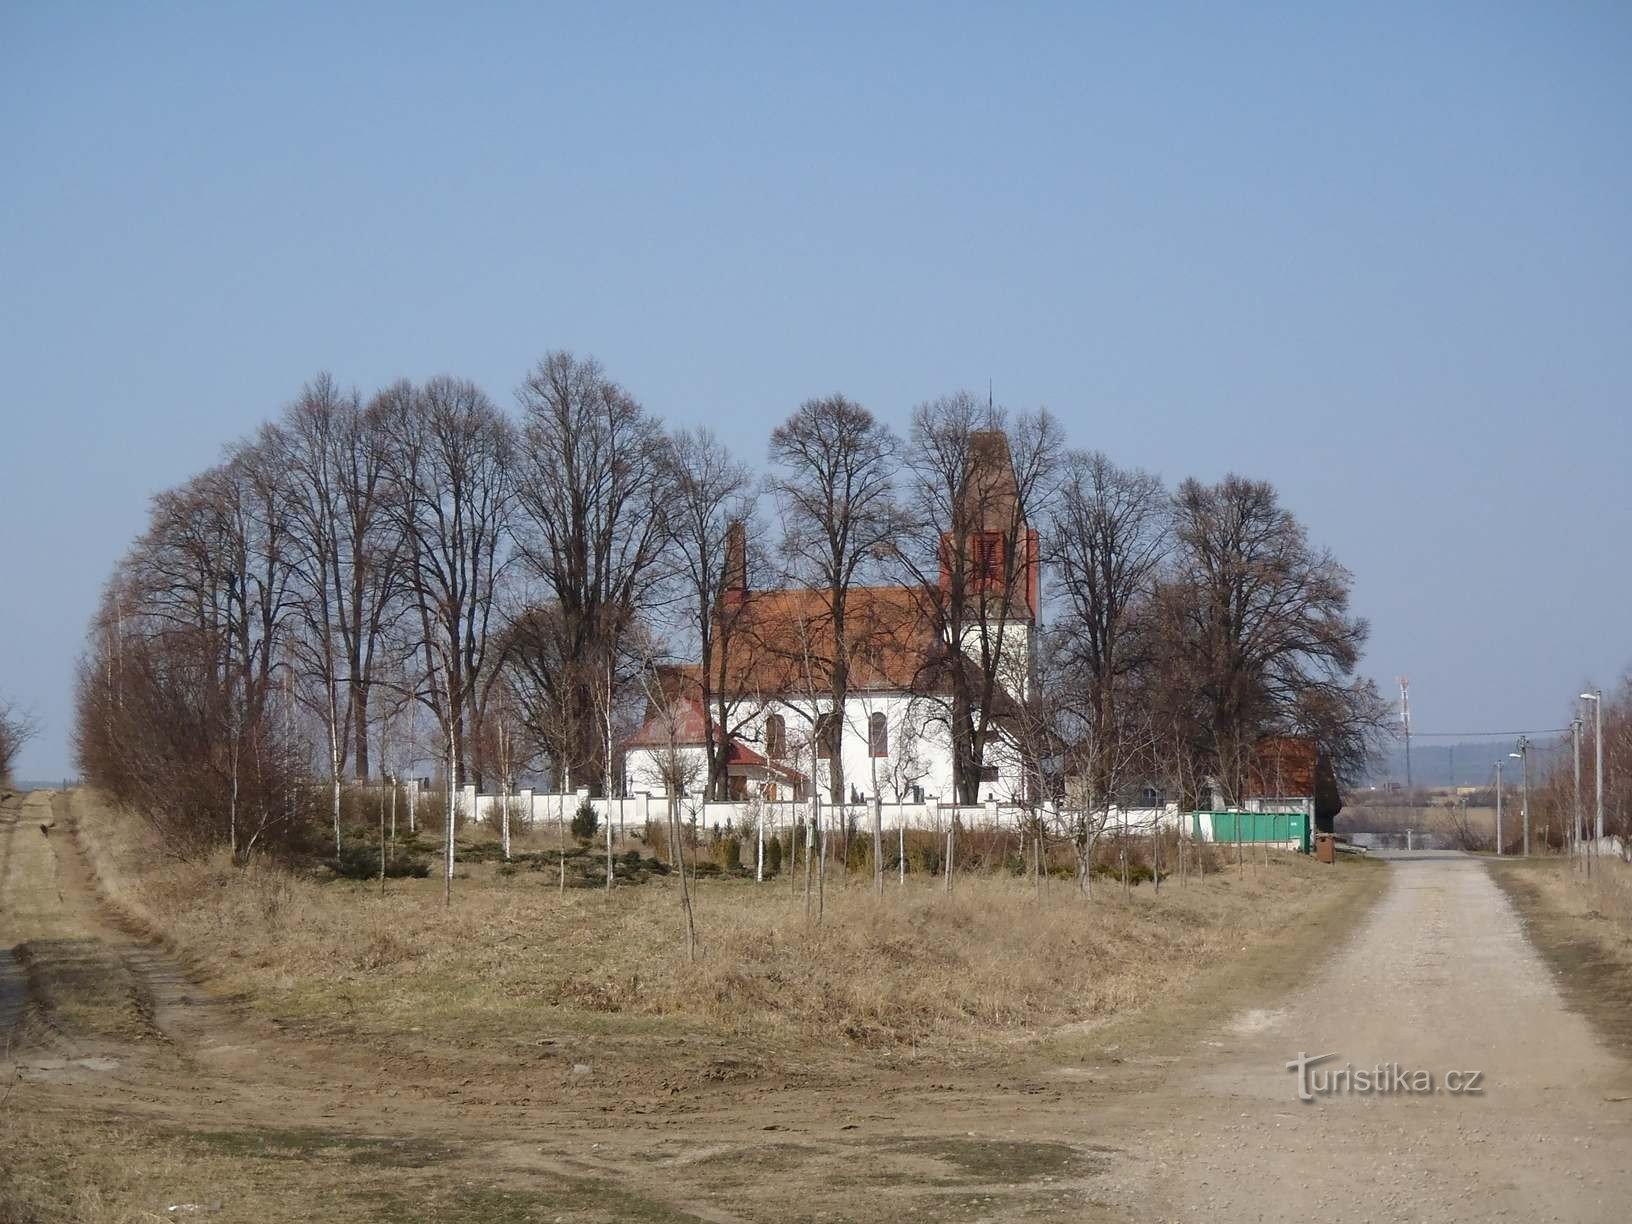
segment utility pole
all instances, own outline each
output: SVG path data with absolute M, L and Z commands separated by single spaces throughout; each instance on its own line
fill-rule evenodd
M 1495 762 L 1496 780 L 1496 854 L 1499 858 L 1503 854 L 1502 829 L 1502 803 L 1503 799 L 1502 776 L 1503 763 L 1499 760 Z
M 1510 753 L 1510 757 L 1515 757 L 1521 759 L 1522 772 L 1521 809 L 1523 832 L 1523 854 L 1527 858 L 1530 854 L 1530 816 L 1528 804 L 1528 754 L 1529 742 L 1526 736 L 1521 735 L 1517 742 L 1518 751 Z
M 1572 721 L 1571 726 L 1573 757 L 1573 791 L 1571 832 L 1572 842 L 1572 854 L 1578 853 L 1581 847 L 1582 830 L 1581 825 L 1581 776 L 1580 745 L 1583 720 L 1578 714 Z
M 1596 689 L 1589 693 L 1581 693 L 1581 699 L 1593 701 L 1595 709 L 1595 800 L 1594 851 L 1604 836 L 1603 764 L 1602 715 L 1602 700 L 1601 689 Z
M 1401 675 L 1398 679 L 1400 690 L 1400 703 L 1406 762 L 1406 787 L 1408 795 L 1412 788 L 1411 729 L 1409 699 L 1409 678 Z

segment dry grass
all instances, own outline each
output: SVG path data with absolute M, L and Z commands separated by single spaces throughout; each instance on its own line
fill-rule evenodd
M 392 881 L 384 898 L 374 885 L 302 878 L 266 865 L 236 870 L 221 856 L 202 863 L 157 862 L 141 827 L 82 795 L 77 801 L 83 829 L 110 899 L 206 972 L 216 986 L 280 1018 L 385 1035 L 412 1027 L 427 1039 L 497 1047 L 542 1034 L 696 1033 L 746 1038 L 762 1048 L 810 1041 L 895 1051 L 991 1048 L 1118 1016 L 1169 996 L 1200 971 L 1271 938 L 1353 886 L 1352 875 L 1293 855 L 1154 892 L 1147 883 L 1127 896 L 1107 881 L 1085 900 L 1070 881 L 1051 880 L 1040 898 L 1024 879 L 962 878 L 950 899 L 935 882 L 890 883 L 881 902 L 864 881 L 828 887 L 823 921 L 810 924 L 787 881 L 704 880 L 694 894 L 702 954 L 694 965 L 684 955 L 678 888 L 671 879 L 613 891 L 554 889 L 553 874 L 523 871 L 505 878 L 480 865 L 456 883 L 453 909 L 443 910 L 440 879 Z
M 1587 1015 L 1607 1042 L 1626 1055 L 1632 1055 L 1632 865 L 1613 858 L 1596 859 L 1590 877 L 1568 859 L 1546 857 L 1487 862 L 1493 875 L 1523 916 L 1527 933 L 1550 963 L 1572 1005 Z

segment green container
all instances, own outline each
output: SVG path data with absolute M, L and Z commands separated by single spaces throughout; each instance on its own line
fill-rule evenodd
M 1309 816 L 1302 812 L 1211 812 L 1192 814 L 1193 825 L 1192 834 L 1198 840 L 1205 840 L 1204 816 L 1211 825 L 1213 842 L 1218 844 L 1249 843 L 1270 843 L 1282 845 L 1296 845 L 1299 851 L 1307 854 L 1313 850 Z

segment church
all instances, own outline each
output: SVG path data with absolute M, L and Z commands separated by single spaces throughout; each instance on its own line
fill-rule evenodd
M 849 684 L 842 713 L 832 708 L 831 679 L 836 640 L 829 590 L 799 586 L 758 589 L 751 585 L 743 524 L 731 525 L 713 637 L 723 653 L 714 682 L 727 693 L 729 798 L 798 801 L 813 793 L 845 803 L 915 803 L 929 796 L 954 804 L 959 792 L 952 722 L 969 708 L 968 693 L 989 690 L 980 722 L 986 739 L 978 766 L 965 770 L 964 796 L 977 802 L 1021 803 L 1029 787 L 1018 714 L 1032 677 L 1040 594 L 1039 534 L 1021 517 L 1008 439 L 995 429 L 970 436 L 967 475 L 951 503 L 940 539 L 938 570 L 901 585 L 851 586 L 846 600 L 843 637 Z M 629 792 L 700 797 L 707 783 L 706 728 L 719 711 L 703 709 L 700 666 L 693 664 L 663 669 L 659 695 L 649 702 L 643 726 L 625 744 L 625 780 Z

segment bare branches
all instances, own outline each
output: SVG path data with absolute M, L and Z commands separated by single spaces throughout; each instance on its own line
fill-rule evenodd
M 663 475 L 670 491 L 668 521 L 673 551 L 673 568 L 687 605 L 686 619 L 697 643 L 699 698 L 707 716 L 704 727 L 707 761 L 706 797 L 719 801 L 729 797 L 728 758 L 730 742 L 746 698 L 732 661 L 752 645 L 743 641 L 748 613 L 751 548 L 749 527 L 753 518 L 753 475 L 708 430 L 679 430 L 669 438 Z
M 806 401 L 770 436 L 770 455 L 777 472 L 768 485 L 779 504 L 783 526 L 782 552 L 790 576 L 814 593 L 826 624 L 823 666 L 830 713 L 843 726 L 854 648 L 849 621 L 851 591 L 889 547 L 900 526 L 892 489 L 899 457 L 899 440 L 865 408 L 840 395 Z M 830 769 L 830 800 L 836 805 L 845 802 L 842 752 L 834 751 Z
M 562 729 L 561 762 L 570 784 L 609 794 L 603 720 L 596 717 L 594 696 L 609 666 L 626 679 L 623 639 L 638 619 L 662 600 L 660 563 L 668 532 L 661 480 L 667 456 L 660 428 L 633 397 L 607 377 L 597 361 L 557 351 L 542 359 L 516 394 L 524 416 L 524 439 L 517 477 L 518 547 L 525 571 L 539 586 L 548 610 L 521 623 L 509 644 Z
M 767 784 L 805 766 L 839 819 L 861 796 L 845 769 L 870 777 L 876 862 L 882 862 L 880 797 L 933 791 L 963 804 L 997 797 L 1038 806 L 1065 798 L 1107 812 L 1125 784 L 1193 798 L 1209 783 L 1242 796 L 1264 737 L 1312 737 L 1340 776 L 1351 776 L 1368 754 L 1382 711 L 1374 689 L 1354 677 L 1367 626 L 1349 610 L 1350 574 L 1308 538 L 1268 484 L 1232 477 L 1212 487 L 1187 480 L 1171 499 L 1154 477 L 1066 447 L 1049 413 L 1012 414 L 965 392 L 919 404 L 905 445 L 867 409 L 839 395 L 805 401 L 769 438 L 783 581 L 762 591 L 750 579 L 763 567 L 753 473 L 705 429 L 670 434 L 593 360 L 555 351 L 518 388 L 519 429 L 472 383 L 448 377 L 389 386 L 367 403 L 320 375 L 270 424 L 199 476 L 155 498 L 149 524 L 111 580 L 81 676 L 80 753 L 89 773 L 154 812 L 186 811 L 180 826 L 243 848 L 273 828 L 312 816 L 293 782 L 324 759 L 336 847 L 341 843 L 340 779 L 348 763 L 360 778 L 413 731 L 387 728 L 411 701 L 435 718 L 449 799 L 448 879 L 461 778 L 496 764 L 506 793 L 527 763 L 549 761 L 555 786 L 610 794 L 619 783 L 619 748 L 685 751 L 657 773 L 671 794 L 700 769 L 706 797 L 730 798 L 733 742 L 764 732 Z M 19 732 L 0 722 L 0 751 L 13 756 Z M 657 732 L 684 713 L 686 742 Z M 1043 567 L 1059 592 L 1044 608 Z
M 1014 417 L 965 391 L 922 404 L 914 410 L 907 462 L 906 514 L 892 543 L 892 556 L 905 575 L 934 646 L 924 657 L 916 685 L 943 702 L 952 740 L 955 788 L 960 802 L 976 802 L 988 769 L 987 750 L 1000 736 L 1015 703 L 1023 702 L 1033 668 L 1031 627 L 1039 620 L 1041 559 L 1036 523 L 1042 521 L 1053 498 L 1063 442 L 1057 422 L 1046 411 Z
M 1349 614 L 1350 575 L 1329 553 L 1310 547 L 1303 526 L 1282 506 L 1269 483 L 1230 476 L 1215 487 L 1184 481 L 1174 499 L 1176 568 L 1161 590 L 1162 654 L 1169 664 L 1168 687 L 1188 696 L 1191 708 L 1173 715 L 1193 714 L 1229 796 L 1243 794 L 1253 743 L 1263 733 L 1299 731 L 1318 739 L 1340 778 L 1350 779 L 1364 763 L 1381 718 L 1380 704 L 1371 683 L 1352 679 L 1369 629 L 1365 621 Z
M 0 781 L 9 780 L 17 757 L 24 746 L 38 734 L 40 724 L 36 717 L 4 694 L 0 694 Z
M 514 440 L 511 425 L 472 382 L 438 377 L 417 390 L 403 384 L 384 391 L 370 409 L 385 444 L 384 474 L 389 495 L 387 506 L 401 538 L 404 589 L 413 626 L 412 647 L 423 663 L 423 685 L 418 696 L 441 722 L 456 772 L 467 764 L 467 739 L 481 724 L 481 701 L 502 577 L 511 562 L 509 539 L 513 498 L 512 471 Z M 482 761 L 470 762 L 479 779 Z

